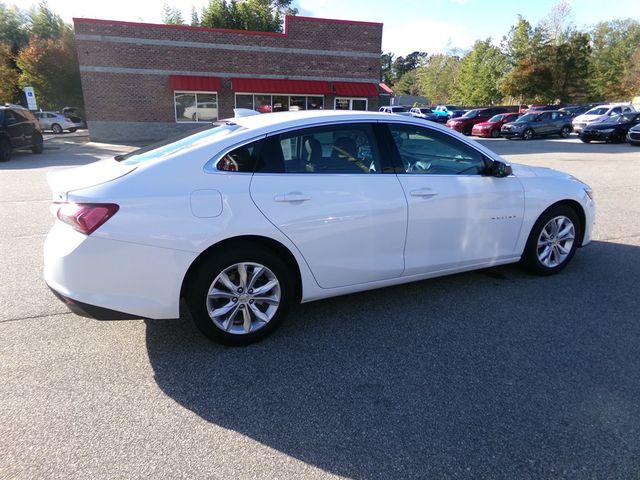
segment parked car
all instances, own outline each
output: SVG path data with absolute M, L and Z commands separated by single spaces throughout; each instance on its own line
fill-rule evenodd
M 520 115 L 519 113 L 502 113 L 493 116 L 487 121 L 478 123 L 473 126 L 471 134 L 475 136 L 496 138 L 500 136 L 501 127 L 506 123 L 516 121 Z
M 18 105 L 11 105 L 7 104 L 0 107 L 0 162 L 8 161 L 11 157 L 13 150 L 22 149 L 31 149 L 33 153 L 43 153 L 43 139 L 40 127 L 37 120 L 31 112 L 27 109 Z
M 524 140 L 529 140 L 536 136 L 545 136 L 557 134 L 564 138 L 568 138 L 572 130 L 571 123 L 571 118 L 559 111 L 556 110 L 552 111 L 548 111 L 527 113 L 518 118 L 515 122 L 506 123 L 501 128 L 501 135 L 509 139 L 516 137 L 520 137 Z
M 415 117 L 425 119 L 425 120 L 436 121 L 438 120 L 438 115 L 434 114 L 430 108 L 422 107 L 414 107 L 410 109 L 410 114 Z
M 593 141 L 620 142 L 624 142 L 628 132 L 632 127 L 640 123 L 640 113 L 628 113 L 611 117 L 600 123 L 593 123 L 586 126 L 580 134 L 580 140 L 585 143 L 589 143 Z
M 56 134 L 59 134 L 66 130 L 73 133 L 83 126 L 82 118 L 71 115 L 66 115 L 58 112 L 44 111 L 42 112 L 36 112 L 35 115 L 40 125 L 41 131 L 49 130 Z
M 535 274 L 547 275 L 559 272 L 569 263 L 577 248 L 590 243 L 595 209 L 590 188 L 572 176 L 549 169 L 508 164 L 494 152 L 438 124 L 411 117 L 368 112 L 326 110 L 277 113 L 227 119 L 176 141 L 69 170 L 54 170 L 48 173 L 57 219 L 44 244 L 44 274 L 46 282 L 73 311 L 102 318 L 137 317 L 156 319 L 178 318 L 181 297 L 201 332 L 220 343 L 247 344 L 259 339 L 278 327 L 292 304 L 518 261 Z
M 521 106 L 518 112 L 522 114 L 525 113 L 530 113 L 551 110 L 555 110 L 559 109 L 560 105 L 538 104 L 533 104 L 526 106 Z
M 633 127 L 628 131 L 626 139 L 629 144 L 636 146 L 640 146 L 640 125 L 637 125 Z
M 199 102 L 197 105 L 197 109 L 195 104 L 188 106 L 184 110 L 183 117 L 190 118 L 194 121 L 212 121 L 216 119 L 218 115 L 218 111 L 217 102 Z
M 473 126 L 484 121 L 488 120 L 495 115 L 508 112 L 507 108 L 499 107 L 493 107 L 491 108 L 486 108 L 474 109 L 469 111 L 460 117 L 450 119 L 446 122 L 446 126 L 466 135 L 471 135 Z
M 594 123 L 599 123 L 606 120 L 609 117 L 622 114 L 623 113 L 631 113 L 636 110 L 630 105 L 611 104 L 606 104 L 597 106 L 589 110 L 584 114 L 576 116 L 572 121 L 573 131 L 580 134 L 587 125 Z
M 412 115 L 410 113 L 405 107 L 401 106 L 384 106 L 379 108 L 379 112 L 386 113 L 408 116 Z
M 456 106 L 452 105 L 438 105 L 433 109 L 433 113 L 438 116 L 438 121 L 444 123 L 452 117 L 452 112 L 455 110 L 460 110 L 460 108 Z
M 558 109 L 560 111 L 572 117 L 575 117 L 583 114 L 594 107 L 594 104 L 590 104 L 588 105 L 569 106 Z

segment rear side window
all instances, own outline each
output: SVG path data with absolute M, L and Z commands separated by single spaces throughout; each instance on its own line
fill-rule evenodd
M 266 139 L 258 156 L 258 167 L 255 172 L 268 173 L 343 174 L 368 174 L 380 172 L 380 159 L 372 127 L 367 124 L 339 124 L 330 126 L 307 128 L 272 136 Z

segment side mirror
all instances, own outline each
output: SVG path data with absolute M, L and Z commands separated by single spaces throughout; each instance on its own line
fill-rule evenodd
M 490 168 L 490 172 L 491 176 L 499 178 L 506 177 L 513 173 L 511 166 L 499 161 L 494 161 Z

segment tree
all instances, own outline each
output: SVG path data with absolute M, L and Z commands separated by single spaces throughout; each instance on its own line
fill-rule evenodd
M 590 95 L 588 83 L 588 76 L 591 50 L 589 34 L 573 31 L 564 33 L 565 39 L 560 43 L 551 45 L 548 49 L 548 64 L 550 68 L 552 81 L 548 89 L 553 98 L 563 103 L 586 101 Z
M 41 40 L 35 37 L 28 46 L 21 51 L 17 59 L 17 64 L 21 71 L 19 82 L 21 86 L 32 86 L 36 92 L 39 103 L 43 108 L 50 109 L 60 108 L 60 106 L 71 105 L 75 106 L 82 105 L 82 93 L 80 83 L 80 76 L 74 42 L 69 38 Z
M 626 93 L 627 97 L 631 97 L 640 96 L 640 44 L 634 52 L 626 68 L 621 85 L 622 90 Z
M 184 25 L 185 23 L 180 10 L 165 3 L 163 7 L 162 16 L 162 21 L 164 24 L 175 25 Z
M 591 87 L 597 99 L 616 100 L 625 98 L 626 92 L 622 85 L 622 77 L 631 61 L 634 52 L 640 44 L 640 22 L 630 19 L 597 23 L 591 31 L 591 42 L 592 48 L 590 78 Z
M 27 19 L 24 13 L 14 6 L 8 7 L 0 2 L 0 43 L 8 46 L 15 55 L 22 48 L 28 44 L 29 38 L 29 33 L 27 27 Z
M 425 66 L 418 69 L 417 74 L 420 90 L 422 95 L 427 97 L 434 104 L 449 103 L 457 86 L 458 80 L 458 71 L 460 63 L 459 57 L 451 55 L 439 54 L 429 56 L 425 63 Z
M 64 22 L 61 17 L 50 10 L 46 1 L 42 1 L 39 6 L 31 9 L 28 14 L 30 22 L 30 37 L 42 40 L 59 39 L 65 36 L 69 36 L 72 32 L 71 27 Z
M 418 69 L 414 69 L 407 72 L 403 75 L 398 80 L 395 85 L 395 92 L 398 94 L 407 95 L 411 95 L 416 96 L 421 94 L 421 88 L 418 79 Z
M 507 70 L 509 62 L 505 54 L 491 44 L 491 39 L 475 42 L 473 49 L 460 61 L 457 87 L 454 91 L 453 101 L 465 105 L 486 105 L 499 103 L 502 97 L 499 87 L 499 82 Z
M 195 7 L 192 6 L 191 9 L 191 26 L 200 26 L 200 22 L 198 14 L 195 8 Z
M 209 4 L 203 8 L 201 15 L 201 25 L 214 28 L 223 28 L 259 31 L 282 32 L 282 23 L 284 15 L 297 15 L 297 9 L 291 7 L 292 0 L 229 0 L 210 0 Z
M 506 96 L 516 99 L 518 103 L 525 103 L 525 101 L 538 101 L 546 103 L 554 100 L 548 88 L 552 78 L 552 72 L 547 64 L 531 58 L 525 58 L 518 63 L 502 80 L 500 86 L 502 93 Z
M 523 60 L 530 57 L 532 53 L 532 47 L 533 29 L 528 21 L 523 18 L 522 16 L 518 15 L 518 21 L 516 25 L 512 26 L 508 35 L 503 37 L 502 44 L 503 51 L 513 67 Z
M 13 102 L 17 96 L 18 90 L 18 82 L 19 72 L 15 67 L 14 56 L 8 45 L 0 44 L 0 103 Z
M 381 78 L 384 83 L 390 86 L 394 85 L 395 79 L 393 69 L 393 65 L 395 57 L 394 53 L 388 52 L 390 53 L 383 53 L 381 56 Z

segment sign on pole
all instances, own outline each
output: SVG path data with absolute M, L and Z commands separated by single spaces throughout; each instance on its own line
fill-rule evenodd
M 26 96 L 28 109 L 33 111 L 38 109 L 37 108 L 37 103 L 35 93 L 33 87 L 24 87 L 24 91 Z

